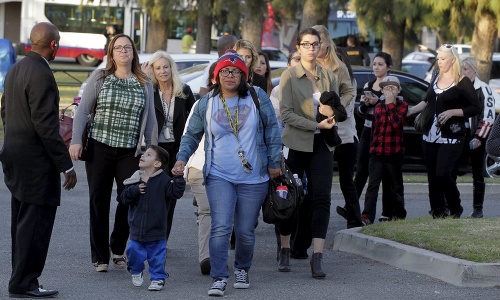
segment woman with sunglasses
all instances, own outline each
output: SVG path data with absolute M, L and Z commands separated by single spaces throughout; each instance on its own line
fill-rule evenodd
M 278 223 L 278 228 L 281 235 L 281 247 L 279 271 L 290 271 L 289 261 L 290 253 L 290 238 L 294 227 L 298 226 L 297 235 L 301 234 L 312 237 L 313 249 L 310 264 L 313 278 L 323 279 L 326 275 L 322 268 L 322 258 L 325 240 L 329 222 L 330 212 L 333 169 L 333 152 L 334 148 L 327 145 L 320 130 L 328 130 L 335 126 L 336 121 L 344 121 L 347 113 L 338 100 L 339 108 L 335 112 L 330 105 L 322 104 L 323 95 L 330 95 L 334 92 L 338 99 L 338 84 L 333 72 L 318 65 L 316 61 L 320 46 L 321 40 L 319 32 L 312 28 L 305 28 L 299 32 L 296 46 L 301 58 L 300 64 L 284 71 L 281 77 L 279 93 L 280 103 L 280 113 L 283 121 L 286 125 L 282 134 L 283 143 L 289 150 L 287 161 L 288 166 L 293 174 L 306 174 L 308 181 L 307 189 L 309 194 L 298 209 L 298 219 L 292 218 Z M 316 121 L 319 115 L 326 117 L 320 122 Z M 300 249 L 307 249 L 309 245 L 300 245 Z M 310 241 L 310 238 L 304 237 L 302 241 Z
M 90 204 L 90 231 L 91 259 L 97 272 L 107 272 L 110 254 L 115 267 L 121 269 L 126 269 L 127 265 L 124 253 L 129 234 L 129 228 L 127 220 L 128 207 L 119 201 L 124 187 L 123 181 L 130 177 L 137 169 L 141 152 L 142 139 L 145 139 L 146 146 L 157 144 L 158 134 L 155 114 L 153 89 L 150 79 L 141 71 L 138 54 L 133 41 L 128 35 L 118 34 L 110 42 L 107 53 L 108 60 L 105 70 L 95 70 L 89 78 L 84 90 L 80 104 L 75 116 L 71 145 L 69 151 L 73 160 L 78 160 L 82 150 L 82 134 L 87 121 L 87 116 L 95 105 L 95 117 L 91 125 L 88 146 L 90 158 L 85 163 L 89 188 Z M 109 220 L 110 200 L 113 188 L 113 181 L 117 182 L 117 206 L 113 231 L 109 237 Z
M 234 270 L 235 277 L 234 288 L 239 289 L 250 288 L 248 273 L 251 266 L 255 242 L 254 228 L 264 199 L 267 193 L 269 178 L 274 178 L 280 175 L 281 149 L 281 141 L 279 129 L 272 105 L 267 94 L 262 89 L 251 87 L 246 82 L 248 71 L 244 60 L 232 50 L 219 58 L 214 71 L 215 83 L 208 94 L 203 97 L 194 108 L 185 133 L 182 139 L 176 162 L 172 171 L 173 175 L 182 175 L 187 161 L 197 148 L 204 134 L 205 164 L 203 168 L 203 177 L 212 220 L 211 225 L 209 248 L 211 270 L 210 275 L 213 279 L 212 288 L 207 292 L 211 296 L 224 296 L 229 275 L 227 265 L 229 240 L 233 226 L 236 234 Z M 252 97 L 250 89 L 255 89 L 258 99 Z
M 465 142 L 466 128 L 465 124 L 467 119 L 480 113 L 480 103 L 473 85 L 468 77 L 461 75 L 461 61 L 455 49 L 450 45 L 445 44 L 438 49 L 437 61 L 439 69 L 439 73 L 434 81 L 430 83 L 426 99 L 409 110 L 409 115 L 419 112 L 428 105 L 433 105 L 435 111 L 433 119 L 424 126 L 423 139 L 423 147 L 425 162 L 427 170 L 430 206 L 430 213 L 434 219 L 449 216 L 459 218 L 464 210 L 461 204 L 460 194 L 456 184 L 456 173 L 458 166 L 457 162 L 461 154 Z

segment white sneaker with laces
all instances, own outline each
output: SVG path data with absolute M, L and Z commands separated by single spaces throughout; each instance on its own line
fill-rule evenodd
M 235 275 L 235 279 L 234 288 L 239 289 L 245 289 L 249 288 L 249 283 L 248 272 L 242 269 L 235 269 L 234 273 Z
M 150 286 L 148 288 L 149 291 L 159 291 L 163 289 L 164 285 L 164 281 L 162 280 L 152 280 Z
M 216 278 L 213 280 L 213 284 L 211 288 L 208 292 L 208 295 L 211 296 L 224 296 L 225 289 L 227 284 L 227 279 L 223 278 Z
M 132 282 L 134 286 L 138 287 L 142 286 L 143 282 L 143 272 L 142 272 L 138 274 L 132 274 Z

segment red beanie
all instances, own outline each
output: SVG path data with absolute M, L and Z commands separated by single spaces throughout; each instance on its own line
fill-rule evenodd
M 219 71 L 222 69 L 229 66 L 238 68 L 238 69 L 244 73 L 246 80 L 248 77 L 248 70 L 244 61 L 233 49 L 228 49 L 225 54 L 218 59 L 217 64 L 214 71 L 214 81 L 219 73 Z

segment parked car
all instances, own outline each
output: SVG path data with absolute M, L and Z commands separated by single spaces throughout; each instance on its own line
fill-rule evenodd
M 169 54 L 175 62 L 177 67 L 179 71 L 195 66 L 202 64 L 207 65 L 210 61 L 214 61 L 218 59 L 218 54 Z M 139 62 L 142 63 L 149 60 L 153 54 L 151 53 L 139 53 Z M 106 65 L 107 60 L 107 56 L 105 56 L 103 61 L 97 66 L 97 69 L 104 69 Z M 82 84 L 77 95 L 81 97 L 84 88 L 87 82 L 85 80 Z
M 409 60 L 424 61 L 428 62 L 432 64 L 435 60 L 435 55 L 431 53 L 427 52 L 420 52 L 416 51 L 410 53 L 403 58 L 403 62 L 405 60 Z
M 404 126 L 404 133 L 405 155 L 403 168 L 406 170 L 425 170 L 422 146 L 422 134 L 416 131 L 414 127 L 414 121 L 416 114 L 406 118 Z M 422 79 L 407 73 L 398 71 L 391 71 L 391 75 L 398 77 L 402 88 L 401 94 L 406 102 L 412 107 L 425 99 L 429 83 Z M 357 111 L 364 84 L 375 79 L 372 69 L 359 66 L 353 66 L 353 73 L 357 82 L 357 94 L 355 106 L 356 113 Z M 496 176 L 495 171 L 500 177 L 500 158 L 490 158 L 486 157 L 486 163 L 490 165 L 491 170 L 485 170 L 485 175 L 492 176 Z M 470 165 L 464 151 L 461 159 L 460 174 L 464 174 L 470 172 Z M 364 120 L 357 113 L 355 114 L 356 128 L 359 136 L 364 125 Z M 286 69 L 278 69 L 272 72 L 273 76 L 273 86 L 279 84 L 281 73 Z
M 282 61 L 287 62 L 288 60 L 287 55 L 285 55 L 282 51 L 277 48 L 271 47 L 263 47 L 261 48 L 262 52 L 263 52 L 267 54 L 269 60 L 272 61 Z
M 414 60 L 404 59 L 403 61 L 402 59 L 402 64 L 401 68 L 403 72 L 406 72 L 411 74 L 419 78 L 424 79 L 425 79 L 427 72 L 432 68 L 432 64 L 430 62 L 426 61 Z

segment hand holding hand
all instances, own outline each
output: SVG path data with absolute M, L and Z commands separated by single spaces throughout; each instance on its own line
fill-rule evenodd
M 173 168 L 172 169 L 172 174 L 176 176 L 182 176 L 184 174 L 184 170 L 186 163 L 183 161 L 178 160 L 175 164 Z

